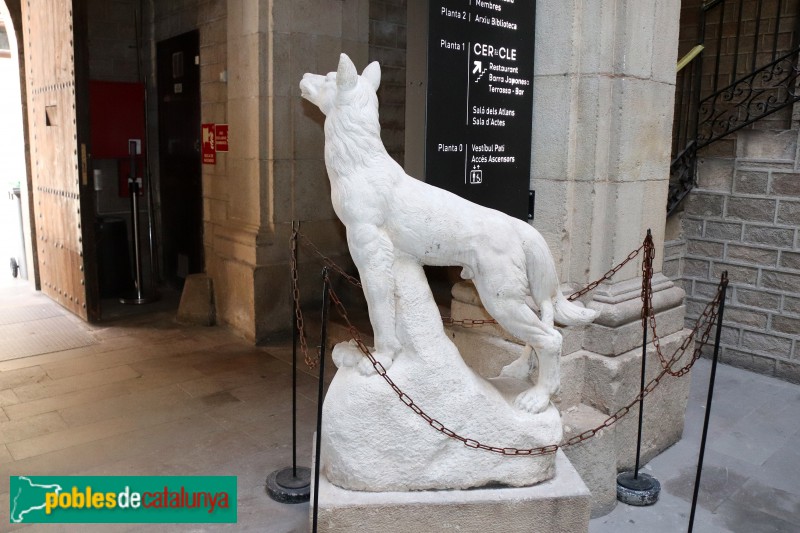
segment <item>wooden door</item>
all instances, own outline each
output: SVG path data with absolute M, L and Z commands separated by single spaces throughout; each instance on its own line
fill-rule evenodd
M 42 291 L 70 311 L 86 320 L 95 320 L 99 318 L 93 236 L 93 199 L 88 174 L 88 82 L 86 56 L 85 2 L 78 0 L 51 0 L 45 3 L 38 0 L 22 0 L 29 138 L 34 209 L 32 224 L 36 227 L 37 255 Z
M 197 30 L 162 41 L 157 44 L 157 68 L 159 135 L 160 186 L 164 276 L 169 281 L 181 287 L 187 274 L 204 272 L 202 175 L 201 152 L 199 48 L 199 35 Z

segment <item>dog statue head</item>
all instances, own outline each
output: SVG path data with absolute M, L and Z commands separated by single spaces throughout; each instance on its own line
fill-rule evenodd
M 353 103 L 364 105 L 364 99 L 375 99 L 374 104 L 377 111 L 377 101 L 375 94 L 380 84 L 381 73 L 379 63 L 373 62 L 364 69 L 361 75 L 359 75 L 354 64 L 346 54 L 341 53 L 337 71 L 329 73 L 325 76 L 311 73 L 305 73 L 300 84 L 301 96 L 316 105 L 327 117 L 333 109 Z

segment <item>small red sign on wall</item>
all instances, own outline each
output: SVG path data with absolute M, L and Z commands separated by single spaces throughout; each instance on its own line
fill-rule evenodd
M 228 152 L 228 124 L 216 124 L 215 130 L 216 152 Z
M 202 124 L 202 160 L 203 164 L 207 164 L 216 165 L 216 149 L 215 128 L 215 124 L 211 123 Z

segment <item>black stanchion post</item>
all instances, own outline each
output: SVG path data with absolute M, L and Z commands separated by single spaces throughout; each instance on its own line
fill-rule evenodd
M 643 321 L 642 336 L 643 334 L 640 386 L 639 411 L 636 453 L 635 466 L 633 474 L 634 479 L 638 480 L 639 476 L 643 422 L 644 402 L 644 390 L 646 375 L 646 360 L 647 332 L 647 320 L 649 316 L 649 305 L 648 301 L 649 293 L 649 286 L 645 298 L 645 302 L 643 306 Z M 650 230 L 648 230 L 648 235 L 650 234 Z
M 728 282 L 727 271 L 723 271 L 720 282 L 720 289 L 721 293 L 720 298 L 715 340 L 713 352 L 711 370 L 709 380 L 708 392 L 700 448 L 689 521 L 688 533 L 692 533 L 696 511 L 702 471 L 713 396 L 721 335 L 724 309 Z
M 141 244 L 139 239 L 140 229 L 139 196 L 142 184 L 142 178 L 137 176 L 137 150 L 141 151 L 141 145 L 134 140 L 129 140 L 130 172 L 128 180 L 130 197 L 134 262 L 135 288 L 133 293 L 124 296 L 118 299 L 123 304 L 141 305 L 156 302 L 160 297 L 156 294 L 144 294 L 141 253 Z
M 292 259 L 291 286 L 292 312 L 291 318 L 292 328 L 292 466 L 273 471 L 267 478 L 266 483 L 267 492 L 273 500 L 283 503 L 301 503 L 309 501 L 310 493 L 310 469 L 306 467 L 297 467 L 297 341 L 299 333 L 297 323 L 298 305 L 295 291 L 297 260 L 297 234 L 300 224 L 292 221 Z
M 328 267 L 324 267 L 322 272 L 323 280 L 322 311 L 322 318 L 319 367 L 318 398 L 318 404 L 315 449 L 314 480 L 314 486 L 312 528 L 312 533 L 316 533 L 318 524 L 318 506 L 319 484 L 321 449 L 321 430 L 323 411 L 325 364 L 327 337 L 327 330 L 329 299 L 329 292 L 330 288 L 328 274 Z
M 291 319 L 292 325 L 292 425 L 292 459 L 293 477 L 297 478 L 297 447 L 296 443 L 297 431 L 296 417 L 297 409 L 297 338 L 299 334 L 297 324 L 297 315 L 299 303 L 295 297 L 295 290 L 294 283 L 292 283 L 292 315 Z M 298 229 L 294 220 L 292 223 L 292 246 L 291 248 L 293 265 L 293 269 L 297 268 L 298 263 L 297 248 L 297 233 Z M 293 280 L 295 275 L 292 275 Z
M 617 478 L 617 499 L 630 505 L 643 506 L 651 505 L 657 502 L 660 492 L 660 484 L 657 479 L 647 474 L 639 473 L 640 465 L 644 404 L 644 394 L 646 374 L 646 356 L 648 319 L 650 315 L 651 285 L 653 250 L 651 229 L 648 229 L 645 244 L 645 254 L 643 268 L 642 296 L 643 300 L 642 319 L 642 331 L 643 332 L 641 370 L 638 427 L 635 466 L 633 472 L 621 472 Z

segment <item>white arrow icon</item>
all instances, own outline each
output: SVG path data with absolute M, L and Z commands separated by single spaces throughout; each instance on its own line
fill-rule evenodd
M 472 72 L 473 74 L 476 73 L 481 72 L 482 68 L 482 62 L 480 61 L 474 61 L 474 67 Z

